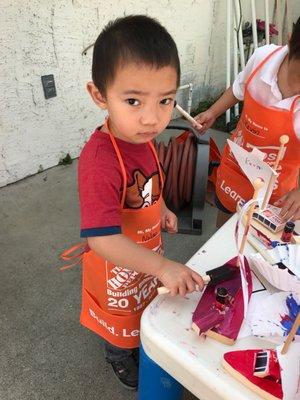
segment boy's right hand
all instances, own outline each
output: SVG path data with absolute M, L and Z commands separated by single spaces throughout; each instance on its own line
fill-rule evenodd
M 174 296 L 178 294 L 183 296 L 196 290 L 196 286 L 197 284 L 202 291 L 204 284 L 201 276 L 196 272 L 191 269 L 185 265 L 165 259 L 165 261 L 162 266 L 161 269 L 157 275 L 158 279 L 162 282 L 162 284 L 170 290 L 170 295 Z
M 205 111 L 201 113 L 200 113 L 193 118 L 202 125 L 202 128 L 200 129 L 196 128 L 198 127 L 196 126 L 193 127 L 198 130 L 200 133 L 204 133 L 206 131 L 212 126 L 216 119 L 216 117 L 214 113 L 213 113 L 211 109 L 209 109 Z

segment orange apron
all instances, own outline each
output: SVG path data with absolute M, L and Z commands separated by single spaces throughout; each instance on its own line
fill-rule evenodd
M 249 84 L 257 72 L 280 48 L 278 48 L 264 59 L 254 70 L 246 82 L 244 104 L 243 110 L 236 129 L 231 139 L 245 149 L 250 151 L 255 147 L 267 154 L 265 160 L 271 167 L 274 163 L 280 146 L 279 140 L 280 136 L 284 134 L 288 135 L 290 140 L 286 147 L 284 156 L 279 165 L 279 175 L 277 179 L 273 193 L 270 200 L 272 204 L 289 191 L 298 187 L 298 181 L 300 161 L 300 144 L 294 130 L 293 121 L 294 110 L 296 102 L 300 99 L 300 95 L 295 97 L 292 103 L 290 110 L 287 110 L 264 106 L 257 102 L 251 95 L 249 91 Z M 220 165 L 217 172 L 216 194 L 222 205 L 232 212 L 235 212 L 238 203 L 247 201 L 253 197 L 253 186 L 238 165 L 227 144 L 224 149 Z
M 156 277 L 137 272 L 131 269 L 117 266 L 99 257 L 94 251 L 90 250 L 83 254 L 82 308 L 80 320 L 81 324 L 93 331 L 115 346 L 123 348 L 134 348 L 139 346 L 139 335 L 140 319 L 144 309 L 156 295 L 159 282 Z M 127 184 L 126 172 L 122 158 L 114 137 L 110 135 L 111 140 L 120 165 L 123 177 L 123 192 L 121 204 L 122 209 L 121 216 L 122 233 L 140 245 L 157 252 L 162 252 L 161 229 L 161 210 L 162 194 L 156 203 L 147 207 L 139 209 L 128 209 L 124 208 Z M 154 146 L 149 143 L 158 166 L 161 185 L 163 184 L 163 177 Z

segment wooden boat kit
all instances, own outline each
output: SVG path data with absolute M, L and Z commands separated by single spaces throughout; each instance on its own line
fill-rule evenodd
M 235 272 L 232 278 L 216 285 L 208 285 L 205 290 L 196 308 L 192 318 L 192 328 L 199 334 L 204 334 L 228 345 L 232 345 L 237 338 L 244 316 L 244 304 L 240 270 L 237 266 L 237 257 L 225 264 Z M 216 293 L 219 288 L 225 288 L 228 293 L 228 298 L 225 304 L 219 303 L 216 299 Z M 252 281 L 250 268 L 247 260 L 245 260 L 246 277 L 248 288 L 249 300 L 252 292 Z

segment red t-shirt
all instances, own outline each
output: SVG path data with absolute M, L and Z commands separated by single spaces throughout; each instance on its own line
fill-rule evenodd
M 109 135 L 98 128 L 92 135 L 80 154 L 78 170 L 78 177 L 81 223 L 81 237 L 101 236 L 121 233 L 121 202 L 123 190 L 123 179 L 120 165 Z M 155 158 L 149 144 L 134 144 L 115 138 L 118 147 L 122 157 L 127 176 L 127 184 L 125 202 L 125 208 L 142 208 L 151 205 L 158 199 L 160 192 L 159 174 Z

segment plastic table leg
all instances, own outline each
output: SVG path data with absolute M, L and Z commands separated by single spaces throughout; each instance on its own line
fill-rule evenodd
M 181 400 L 183 393 L 183 388 L 181 384 L 172 377 L 158 365 L 148 357 L 143 348 L 141 344 L 140 346 L 139 376 L 138 400 Z

